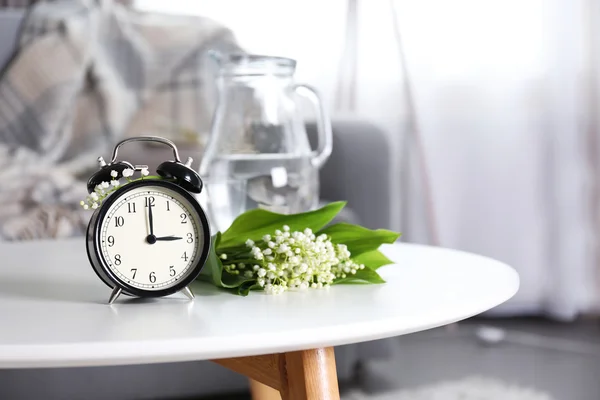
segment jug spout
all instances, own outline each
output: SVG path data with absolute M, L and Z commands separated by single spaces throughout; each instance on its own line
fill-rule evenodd
M 296 60 L 289 58 L 265 55 L 249 54 L 241 52 L 235 52 L 225 53 L 215 50 L 209 50 L 209 56 L 217 65 L 221 76 L 259 75 L 267 75 L 272 74 L 282 76 L 293 76 L 296 66 Z

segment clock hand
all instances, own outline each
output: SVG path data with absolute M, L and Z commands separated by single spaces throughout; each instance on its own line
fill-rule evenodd
M 153 224 L 153 223 L 152 205 L 148 203 L 148 209 L 149 209 L 148 213 L 150 230 L 150 235 L 152 236 L 154 235 Z
M 156 241 L 169 241 L 180 240 L 183 238 L 181 237 L 176 237 L 171 235 L 171 236 L 158 237 L 157 236 Z
M 152 207 L 152 204 L 148 204 L 148 215 L 150 234 L 146 237 L 146 241 L 148 244 L 152 244 L 156 243 L 156 237 L 154 234 Z

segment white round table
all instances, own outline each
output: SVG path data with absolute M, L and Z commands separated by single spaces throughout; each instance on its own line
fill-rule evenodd
M 143 300 L 122 298 L 112 305 L 105 304 L 111 290 L 97 278 L 88 261 L 83 238 L 67 240 L 0 244 L 0 368 L 91 366 L 206 360 L 213 360 L 279 390 L 286 399 L 313 398 L 309 394 L 314 389 L 318 399 L 336 398 L 337 386 L 332 389 L 331 376 L 323 368 L 333 362 L 333 346 L 366 341 L 416 332 L 462 320 L 490 309 L 511 298 L 518 291 L 519 279 L 515 270 L 500 262 L 469 253 L 424 246 L 401 244 L 383 246 L 382 250 L 397 264 L 382 267 L 379 271 L 388 283 L 380 285 L 340 285 L 328 289 L 291 292 L 276 296 L 255 292 L 246 297 L 235 296 L 198 281 L 191 287 L 196 297 L 194 302 L 179 294 L 160 299 Z M 293 389 L 290 382 L 282 382 L 282 376 L 302 375 L 303 382 L 310 382 L 309 370 L 317 371 L 317 388 Z M 324 383 L 332 390 L 327 396 Z

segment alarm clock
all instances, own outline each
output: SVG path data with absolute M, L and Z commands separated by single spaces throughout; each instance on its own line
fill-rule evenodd
M 102 157 L 98 158 L 100 169 L 89 178 L 87 185 L 88 192 L 93 193 L 98 185 L 105 185 L 135 171 L 147 172 L 147 166 L 117 160 L 118 149 L 125 144 L 132 142 L 157 142 L 168 146 L 173 150 L 174 159 L 161 163 L 156 170 L 158 176 L 139 179 L 124 184 L 108 195 L 92 215 L 87 228 L 86 243 L 88 258 L 96 274 L 112 291 L 108 303 L 112 304 L 121 294 L 145 298 L 166 296 L 180 291 L 192 301 L 194 297 L 188 285 L 196 279 L 205 263 L 210 249 L 210 228 L 205 212 L 193 195 L 202 192 L 202 182 L 199 176 L 191 167 L 191 158 L 184 164 L 180 160 L 177 148 L 173 142 L 165 138 L 150 136 L 124 139 L 114 147 L 111 161 L 107 164 Z

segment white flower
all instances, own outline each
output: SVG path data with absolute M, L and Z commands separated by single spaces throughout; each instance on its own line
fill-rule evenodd
M 98 203 L 96 202 L 94 202 L 91 207 L 93 209 L 97 209 L 98 207 Z
M 83 206 L 85 205 L 85 203 L 82 199 L 82 201 L 80 201 L 80 205 Z
M 148 168 L 141 168 L 140 172 L 142 176 L 148 176 L 149 174 Z
M 268 294 L 273 295 L 277 295 L 283 293 L 286 289 L 286 288 L 283 283 L 279 285 L 273 284 L 269 284 L 265 285 L 265 292 Z
M 83 208 L 86 210 L 90 208 L 89 207 L 86 203 L 84 206 L 83 204 Z
M 133 175 L 134 171 L 133 169 L 127 168 L 128 169 L 124 169 L 122 173 L 123 177 L 131 177 Z
M 97 193 L 93 192 L 90 195 L 91 199 L 94 200 L 98 200 L 98 198 L 99 198 Z
M 224 253 L 220 255 L 220 257 L 222 260 L 226 260 L 227 258 L 227 254 Z
M 274 235 L 266 235 L 262 237 L 263 241 L 258 246 L 252 239 L 247 239 L 245 243 L 251 256 L 257 260 L 257 264 L 251 266 L 252 271 L 243 271 L 245 276 L 250 279 L 256 278 L 258 284 L 271 294 L 282 293 L 290 288 L 301 289 L 329 287 L 337 279 L 343 278 L 353 274 L 365 266 L 355 263 L 351 258 L 347 246 L 332 243 L 330 237 L 324 234 L 316 236 L 309 227 L 302 232 L 291 232 L 289 226 L 283 226 L 281 230 L 275 230 Z M 230 266 L 225 266 L 226 271 L 238 275 L 245 264 L 240 263 L 237 270 Z
M 110 174 L 112 176 L 110 177 L 116 178 L 118 175 L 118 171 L 114 170 L 112 170 Z
M 109 188 L 110 184 L 107 182 L 105 181 L 100 184 L 100 185 L 102 189 L 106 189 Z
M 109 183 L 113 186 L 116 187 L 120 185 L 120 182 L 117 180 L 113 180 Z

